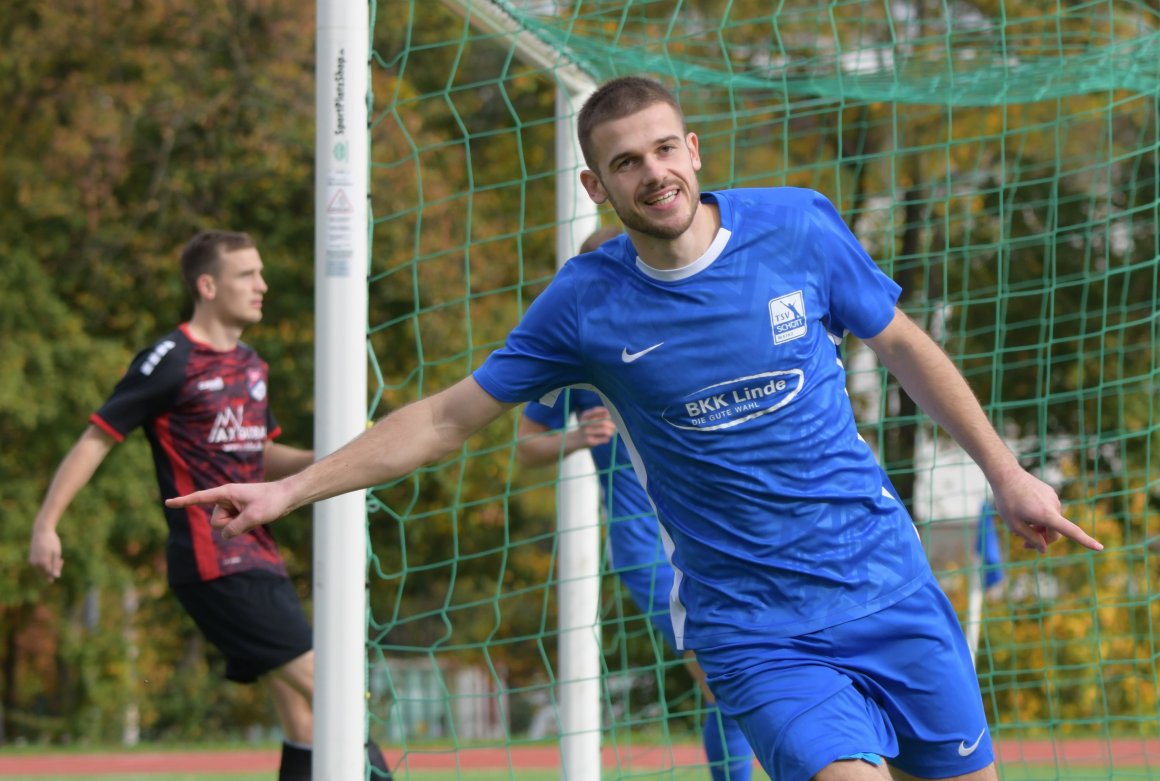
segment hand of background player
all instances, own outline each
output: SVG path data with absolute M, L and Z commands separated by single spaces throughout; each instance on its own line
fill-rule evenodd
M 603 407 L 594 407 L 582 413 L 579 417 L 579 426 L 568 432 L 568 436 L 574 439 L 572 443 L 576 446 L 568 448 L 569 452 L 583 448 L 591 448 L 608 443 L 616 434 L 616 428 L 607 409 Z
M 993 485 L 996 508 L 1011 531 L 1024 540 L 1024 547 L 1044 553 L 1048 545 L 1064 537 L 1071 539 L 1090 549 L 1098 551 L 1103 550 L 1103 545 L 1061 514 L 1062 505 L 1054 489 L 1024 470 L 1015 471 L 1000 485 Z
M 54 529 L 42 529 L 34 525 L 32 533 L 29 557 L 29 561 L 34 567 L 45 575 L 48 581 L 52 582 L 60 577 L 63 566 L 62 547 L 60 538 Z
M 166 500 L 166 506 L 173 508 L 182 508 L 197 505 L 214 504 L 211 525 L 221 530 L 222 538 L 228 540 L 257 526 L 269 523 L 287 514 L 291 508 L 281 482 L 265 483 L 229 484 Z

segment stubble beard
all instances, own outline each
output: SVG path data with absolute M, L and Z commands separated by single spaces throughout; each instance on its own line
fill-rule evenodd
M 648 237 L 668 241 L 676 240 L 689 229 L 693 222 L 699 203 L 699 194 L 690 194 L 690 200 L 691 205 L 687 218 L 677 226 L 651 221 L 633 210 L 624 208 L 609 194 L 608 199 L 615 212 L 625 227 Z

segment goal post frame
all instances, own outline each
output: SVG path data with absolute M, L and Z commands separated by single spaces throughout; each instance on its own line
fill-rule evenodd
M 368 103 L 370 54 L 370 14 L 366 0 L 318 0 L 317 11 L 315 178 L 315 453 L 321 458 L 364 431 L 367 419 L 367 333 L 370 248 Z M 319 778 L 354 781 L 365 776 L 367 576 L 366 491 L 355 491 L 314 505 L 314 634 L 315 660 L 313 774 Z M 571 455 L 562 463 L 558 493 L 560 646 L 557 682 L 562 777 L 572 781 L 598 781 L 600 772 L 599 488 L 594 465 L 587 451 Z M 576 253 L 582 240 L 598 226 L 596 208 L 578 183 L 582 162 L 575 130 L 575 114 L 597 84 L 587 71 L 524 28 L 500 4 L 486 0 L 444 0 L 447 6 L 487 33 L 509 37 L 521 60 L 549 71 L 556 84 L 557 266 Z

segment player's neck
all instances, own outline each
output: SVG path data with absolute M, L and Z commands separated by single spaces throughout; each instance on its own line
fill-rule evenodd
M 220 351 L 228 351 L 236 348 L 241 338 L 243 327 L 229 325 L 202 312 L 195 311 L 188 324 L 189 335 L 196 340 Z
M 687 230 L 675 239 L 659 239 L 640 234 L 629 229 L 634 248 L 641 259 L 649 266 L 659 269 L 675 270 L 689 265 L 700 259 L 708 249 L 716 236 L 721 224 L 719 209 L 714 202 L 702 202 L 695 213 L 693 221 Z

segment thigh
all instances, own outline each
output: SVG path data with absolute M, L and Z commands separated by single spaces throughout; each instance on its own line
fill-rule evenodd
M 732 645 L 698 650 L 696 654 L 721 711 L 737 720 L 763 768 L 775 781 L 807 781 L 830 765 L 845 758 L 866 756 L 871 762 L 897 755 L 897 742 L 892 726 L 878 704 L 855 685 L 853 679 L 843 670 L 830 644 L 816 634 L 790 638 L 769 638 L 744 645 Z M 857 759 L 851 759 L 852 772 L 864 774 L 872 770 L 881 776 L 885 769 Z
M 314 664 L 314 651 L 312 649 L 270 672 L 270 679 L 276 679 L 292 689 L 309 702 L 313 700 Z
M 929 779 L 917 777 L 893 767 L 890 768 L 890 776 L 893 781 L 999 781 L 996 765 L 992 763 L 986 767 L 969 773 L 938 779 Z
M 892 766 L 916 778 L 949 778 L 980 771 L 993 763 L 994 755 L 977 678 L 957 617 L 933 577 L 922 589 L 896 605 L 866 617 L 827 630 L 835 647 L 843 650 L 845 669 L 856 685 L 878 704 L 895 729 L 900 753 L 890 761 Z
M 220 650 L 226 660 L 225 678 L 242 683 L 250 683 L 310 651 L 312 647 L 312 629 L 289 579 L 262 572 L 245 572 L 195 584 L 176 584 L 172 587 L 175 594 L 207 639 Z
M 833 779 L 887 778 L 882 757 L 896 754 L 897 746 L 892 727 L 877 706 L 838 672 L 826 666 L 800 666 L 776 682 L 784 693 L 782 697 L 735 717 L 763 768 L 775 781 L 808 781 L 816 776 Z M 828 689 L 830 693 L 819 697 L 817 693 Z
M 843 756 L 869 751 L 887 757 L 894 768 L 916 778 L 948 778 L 986 771 L 994 758 L 976 675 L 954 612 L 933 577 L 919 592 L 882 611 L 807 635 L 790 638 L 756 638 L 753 643 L 696 650 L 720 709 L 742 722 L 758 756 L 771 774 L 784 762 L 796 762 L 796 770 L 783 769 L 786 779 L 814 771 Z M 826 724 L 815 738 L 812 731 L 817 723 Z M 810 747 L 825 749 L 810 753 Z

